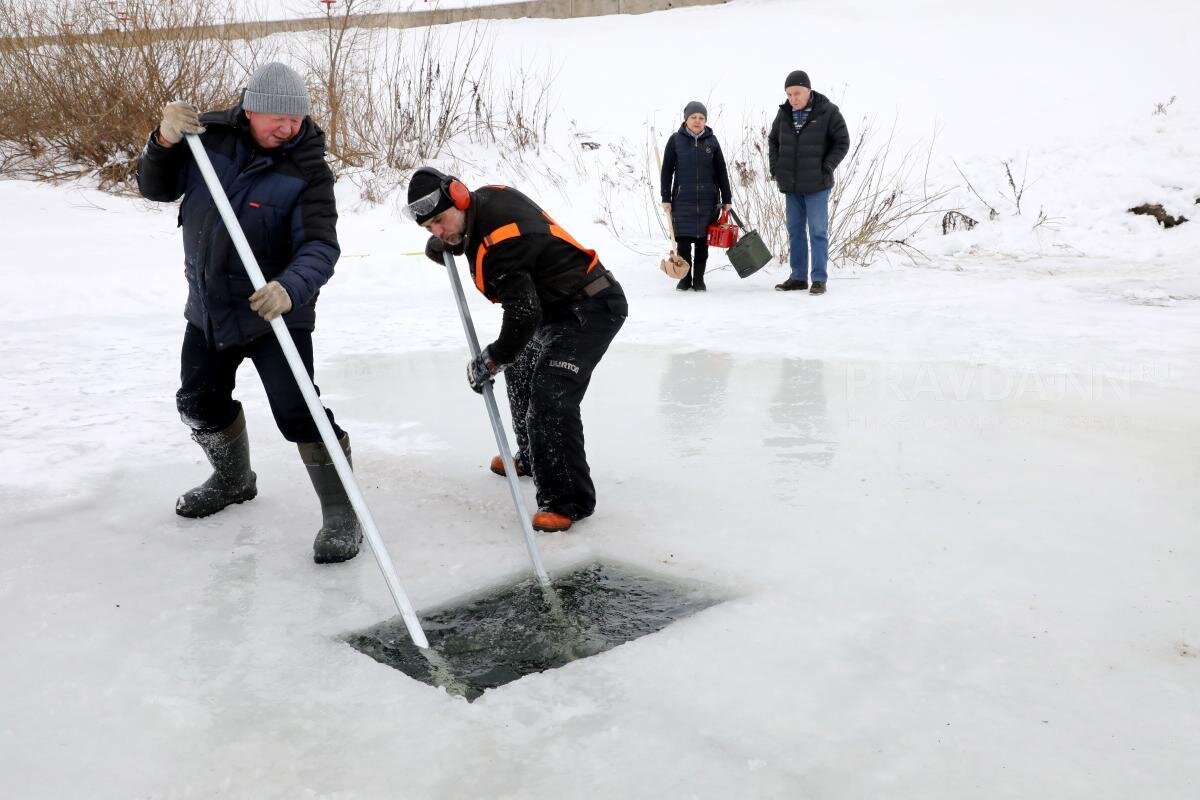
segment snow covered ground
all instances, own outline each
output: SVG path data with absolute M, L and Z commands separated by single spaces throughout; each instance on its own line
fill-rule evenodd
M 173 407 L 184 291 L 174 211 L 77 187 L 0 182 L 6 248 L 0 302 L 0 359 L 7 377 L 0 413 L 0 639 L 0 796 L 26 798 L 737 797 L 824 798 L 1193 798 L 1200 790 L 1200 614 L 1197 480 L 1200 476 L 1200 220 L 1166 231 L 1123 210 L 1151 200 L 1187 215 L 1200 192 L 1197 8 L 1179 3 L 978 4 L 739 0 L 728 5 L 629 18 L 496 24 L 501 53 L 557 59 L 563 110 L 600 140 L 639 136 L 650 116 L 661 132 L 686 99 L 706 99 L 719 136 L 722 115 L 777 104 L 786 71 L 806 66 L 854 118 L 901 109 L 911 132 L 941 122 L 939 175 L 995 176 L 1001 157 L 1031 164 L 1026 213 L 944 238 L 931 230 L 920 242 L 931 259 L 835 270 L 824 298 L 772 292 L 780 267 L 740 282 L 729 268 L 711 273 L 707 295 L 679 294 L 657 268 L 661 241 L 622 247 L 596 219 L 595 187 L 530 189 L 574 236 L 598 249 L 630 294 L 631 318 L 598 372 L 584 410 L 601 507 L 570 533 L 539 539 L 552 571 L 599 558 L 710 584 L 735 598 L 654 635 L 463 702 L 370 660 L 337 639 L 394 614 L 370 554 L 334 568 L 310 563 L 318 510 L 295 450 L 277 435 L 253 370 L 241 374 L 260 497 L 202 522 L 176 518 L 173 498 L 207 474 Z M 353 438 L 358 476 L 416 607 L 429 609 L 529 572 L 506 486 L 484 466 L 494 451 L 482 403 L 462 384 L 465 347 L 444 272 L 417 255 L 425 238 L 389 204 L 367 208 L 341 183 L 343 260 L 320 302 L 316 375 L 326 400 Z M 682 69 L 677 41 L 727 30 L 725 55 Z M 497 330 L 497 310 L 475 295 L 469 299 L 482 337 Z M 771 54 L 808 29 L 801 60 Z M 1060 220 L 1053 229 L 1033 227 L 1039 205 Z M 468 181 L 497 178 L 476 166 Z

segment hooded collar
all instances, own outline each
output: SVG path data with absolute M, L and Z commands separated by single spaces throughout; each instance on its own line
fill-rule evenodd
M 712 129 L 706 125 L 700 134 L 694 134 L 687 128 L 686 123 L 681 123 L 678 133 L 684 135 L 690 140 L 699 141 L 714 135 Z
M 292 150 L 316 137 L 323 138 L 324 134 L 309 116 L 305 117 L 296 135 L 290 140 L 279 147 L 268 150 L 260 147 L 254 139 L 249 126 L 249 121 L 240 103 L 230 108 L 202 114 L 202 123 L 206 126 L 223 126 L 236 130 L 251 148 L 258 152 L 271 156 L 277 155 Z

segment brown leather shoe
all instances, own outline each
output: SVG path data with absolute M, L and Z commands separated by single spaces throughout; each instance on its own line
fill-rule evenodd
M 573 522 L 569 517 L 552 511 L 543 510 L 536 513 L 532 519 L 532 527 L 536 530 L 546 532 L 558 532 L 567 530 L 572 526 Z
M 788 279 L 774 287 L 776 291 L 786 291 L 803 290 L 808 289 L 808 282 L 804 280 L 789 278 Z
M 823 295 L 826 291 L 826 286 L 825 282 L 819 281 L 814 281 L 809 293 L 812 295 Z
M 504 466 L 503 461 L 500 455 L 495 455 L 490 463 L 490 470 L 494 473 L 500 476 L 505 476 L 506 472 Z M 519 478 L 530 474 L 522 461 L 519 459 L 515 459 L 516 473 Z

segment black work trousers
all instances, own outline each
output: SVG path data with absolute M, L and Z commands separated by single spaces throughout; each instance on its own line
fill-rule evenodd
M 198 433 L 213 433 L 229 427 L 237 417 L 241 404 L 232 398 L 238 366 L 247 358 L 251 359 L 263 384 L 277 426 L 287 441 L 298 443 L 320 442 L 321 438 L 276 337 L 272 334 L 263 335 L 246 344 L 221 350 L 209 345 L 201 329 L 188 322 L 184 337 L 181 356 L 181 386 L 176 395 L 177 409 L 185 424 Z M 312 335 L 310 331 L 292 330 L 291 334 L 309 377 L 313 377 L 313 358 Z M 345 433 L 335 423 L 333 413 L 325 409 L 338 439 Z
M 592 515 L 597 500 L 586 457 L 580 406 L 595 369 L 627 317 L 629 307 L 620 286 L 615 284 L 595 296 L 548 312 L 532 339 L 504 373 L 519 457 L 529 465 L 536 485 L 538 509 L 553 511 L 577 520 Z

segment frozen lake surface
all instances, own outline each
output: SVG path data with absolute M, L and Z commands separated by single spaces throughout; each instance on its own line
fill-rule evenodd
M 650 636 L 488 692 L 472 705 L 373 661 L 343 644 L 342 635 L 393 616 L 389 596 L 368 553 L 341 567 L 311 564 L 317 507 L 295 453 L 274 431 L 252 370 L 242 374 L 260 497 L 202 522 L 176 518 L 173 497 L 205 474 L 178 422 L 154 431 L 167 458 L 121 453 L 109 430 L 66 414 L 45 436 L 69 433 L 97 469 L 63 492 L 9 488 L 6 559 L 0 569 L 0 630 L 9 644 L 0 660 L 8 692 L 0 760 L 14 797 L 68 796 L 86 782 L 92 797 L 378 796 L 400 787 L 413 796 L 554 796 L 587 784 L 598 796 L 958 796 L 965 775 L 994 782 L 988 796 L 1026 796 L 1053 774 L 1105 796 L 1129 795 L 1152 773 L 1162 796 L 1182 796 L 1192 777 L 1172 771 L 1195 739 L 1197 670 L 1195 620 L 1197 397 L 1182 392 L 1101 377 L 1012 374 L 965 364 L 889 365 L 616 347 L 599 369 L 583 412 L 600 500 L 597 516 L 540 542 L 550 570 L 600 558 L 719 587 L 732 599 Z M 357 472 L 418 611 L 529 576 L 506 485 L 485 468 L 493 450 L 482 402 L 462 385 L 462 354 L 442 351 L 342 360 L 318 371 L 327 399 L 354 439 Z M 928 783 L 930 769 L 944 777 L 946 792 Z
M 176 208 L 98 192 L 89 180 L 53 185 L 1 180 L 0 356 L 5 378 L 0 429 L 0 797 L 30 799 L 653 798 L 1191 800 L 1200 796 L 1200 596 L 1200 272 L 1198 71 L 1194 68 L 1200 5 L 1173 0 L 983 4 L 738 0 L 722 5 L 598 19 L 489 23 L 486 70 L 498 95 L 546 83 L 555 118 L 537 155 L 457 140 L 438 164 L 473 186 L 504 182 L 527 192 L 618 275 L 632 314 L 598 372 L 584 410 L 600 507 L 569 533 L 539 537 L 552 573 L 599 561 L 714 590 L 725 602 L 613 649 L 495 687 L 470 704 L 352 650 L 343 639 L 395 616 L 389 595 L 368 553 L 343 566 L 311 563 L 318 505 L 295 450 L 277 434 L 253 371 L 240 375 L 260 496 L 206 521 L 175 516 L 174 498 L 208 473 L 174 408 L 185 289 Z M 319 300 L 317 382 L 352 439 L 358 475 L 411 598 L 430 614 L 531 574 L 506 484 L 486 469 L 494 449 L 482 402 L 464 386 L 465 346 L 444 271 L 423 259 L 426 232 L 400 218 L 401 194 L 364 202 L 380 188 L 352 169 L 337 182 L 342 259 Z M 931 188 L 982 224 L 944 237 L 936 216 L 909 242 L 925 256 L 834 267 L 826 296 L 773 292 L 781 264 L 739 281 L 719 254 L 709 263 L 708 294 L 678 293 L 656 268 L 667 247 L 657 214 L 654 155 L 689 99 L 704 101 L 728 159 L 745 161 L 796 67 L 840 105 L 855 136 L 871 125 Z M 714 32 L 732 57 L 684 70 L 673 42 L 714 42 Z M 802 52 L 767 55 L 763 31 L 810 31 Z M 1168 230 L 1126 210 L 1149 201 L 1194 221 Z M 485 343 L 499 330 L 498 310 L 472 291 L 467 298 Z M 296 59 L 308 41 L 286 36 L 263 50 Z M 1025 188 L 1022 213 L 1006 177 L 1007 164 Z

